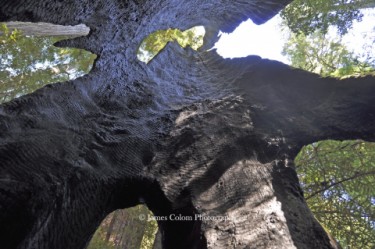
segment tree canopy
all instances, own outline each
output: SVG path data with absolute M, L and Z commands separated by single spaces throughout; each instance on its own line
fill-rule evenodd
M 153 59 L 167 44 L 169 42 L 177 41 L 180 46 L 184 48 L 188 46 L 195 50 L 199 49 L 203 44 L 203 39 L 205 32 L 204 26 L 197 26 L 190 29 L 183 31 L 178 30 L 180 29 L 174 29 L 160 30 L 155 32 L 151 34 L 143 40 L 138 50 L 137 56 L 140 61 L 147 63 Z
M 373 187 L 375 183 L 375 144 L 362 141 L 333 141 L 329 140 L 314 143 L 304 147 L 295 160 L 298 172 L 308 205 L 316 217 L 323 225 L 340 243 L 345 249 L 356 248 L 370 249 L 375 247 L 375 193 Z M 354 20 L 361 20 L 362 16 L 359 8 L 370 7 L 375 1 L 339 1 L 335 0 L 323 1 L 302 1 L 296 0 L 281 12 L 286 24 L 290 29 L 289 37 L 283 48 L 283 53 L 290 61 L 292 66 L 325 76 L 344 78 L 354 76 L 375 75 L 375 54 L 374 56 L 372 34 L 365 34 L 370 42 L 362 48 L 361 54 L 355 53 L 349 49 L 342 41 L 342 36 L 350 30 Z M 328 32 L 328 27 L 336 26 L 338 33 L 336 37 Z
M 299 68 L 325 76 L 341 77 L 356 76 L 367 74 L 375 73 L 375 60 L 372 54 L 366 54 L 366 59 L 364 60 L 358 55 L 351 51 L 337 38 L 333 38 L 317 30 L 308 36 L 302 33 L 291 33 L 288 40 L 283 47 L 283 55 L 287 56 L 293 67 Z
M 9 30 L 5 24 L 0 25 L 0 32 L 4 34 L 0 36 L 0 103 L 5 102 L 25 94 L 30 93 L 38 89 L 47 84 L 66 81 L 79 77 L 89 72 L 96 57 L 96 55 L 82 49 L 68 48 L 60 48 L 53 46 L 54 43 L 69 38 L 68 36 L 50 37 L 24 36 L 20 30 Z
M 305 193 L 305 197 L 310 208 L 316 217 L 331 233 L 341 244 L 345 248 L 357 248 L 370 249 L 375 247 L 375 145 L 374 143 L 367 143 L 363 141 L 345 141 L 341 142 L 328 140 L 305 146 L 295 160 L 300 179 Z
M 295 0 L 281 11 L 281 16 L 289 28 L 295 33 L 302 33 L 306 35 L 310 34 L 319 29 L 323 34 L 327 33 L 329 26 L 336 26 L 342 36 L 347 33 L 352 26 L 354 20 L 360 21 L 363 16 L 359 9 L 375 7 L 375 0 Z

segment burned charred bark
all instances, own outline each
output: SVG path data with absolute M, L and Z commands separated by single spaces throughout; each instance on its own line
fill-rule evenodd
M 303 145 L 322 139 L 359 139 L 374 141 L 375 97 L 371 92 L 375 89 L 374 77 L 341 80 L 325 78 L 289 67 L 281 63 L 252 56 L 240 59 L 224 60 L 213 51 L 205 52 L 212 45 L 219 30 L 232 31 L 240 21 L 250 18 L 259 24 L 268 20 L 287 4 L 289 0 L 218 1 L 136 1 L 104 0 L 98 1 L 2 0 L 0 7 L 0 21 L 28 21 L 70 25 L 85 24 L 92 30 L 88 36 L 61 42 L 59 46 L 72 46 L 89 50 L 99 55 L 93 69 L 88 75 L 72 81 L 47 86 L 33 93 L 2 105 L 0 109 L 0 243 L 3 248 L 84 248 L 101 220 L 111 211 L 145 202 L 155 215 L 169 217 L 173 215 L 193 218 L 189 221 L 160 220 L 163 248 L 336 248 L 334 244 L 311 214 L 304 200 L 293 165 L 293 158 Z M 197 25 L 204 25 L 207 31 L 205 46 L 199 53 L 170 44 L 147 66 L 136 59 L 137 47 L 147 35 L 159 29 L 176 28 L 183 30 Z

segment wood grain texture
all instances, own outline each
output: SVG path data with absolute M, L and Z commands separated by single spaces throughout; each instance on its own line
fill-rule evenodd
M 88 36 L 60 42 L 58 46 L 69 46 L 87 49 L 99 55 L 92 71 L 87 75 L 72 81 L 54 84 L 0 106 L 0 245 L 6 249 L 84 248 L 102 219 L 113 210 L 133 206 L 144 201 L 156 215 L 168 216 L 172 214 L 190 216 L 198 215 L 232 217 L 226 220 L 159 221 L 164 248 L 337 248 L 314 219 L 305 203 L 293 165 L 293 158 L 303 145 L 322 139 L 357 139 L 374 140 L 375 107 L 373 91 L 375 87 L 374 78 L 368 77 L 340 81 L 315 75 L 255 56 L 240 59 L 224 60 L 213 51 L 204 51 L 216 41 L 219 30 L 231 31 L 243 20 L 251 18 L 258 23 L 266 22 L 290 1 L 273 0 L 261 1 L 196 1 L 162 0 L 158 1 L 80 0 L 2 0 L 0 6 L 0 21 L 23 21 L 46 22 L 63 25 L 85 24 L 92 30 Z M 205 47 L 197 53 L 170 43 L 148 66 L 136 59 L 136 52 L 142 40 L 156 30 L 170 28 L 186 29 L 198 25 L 205 25 L 207 32 Z
M 70 36 L 71 38 L 88 35 L 90 30 L 88 27 L 82 24 L 73 26 L 54 25 L 54 24 L 40 22 L 36 23 L 28 22 L 8 22 L 0 24 L 5 24 L 9 30 L 20 30 L 23 35 L 30 36 L 30 35 L 37 36 Z M 4 35 L 1 31 L 0 35 Z

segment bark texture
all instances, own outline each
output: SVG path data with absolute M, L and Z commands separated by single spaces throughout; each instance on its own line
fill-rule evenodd
M 231 31 L 242 21 L 248 18 L 259 24 L 265 22 L 287 4 L 289 0 L 207 1 L 183 0 L 94 0 L 2 0 L 0 6 L 0 21 L 28 21 L 70 25 L 85 24 L 92 30 L 88 36 L 61 42 L 60 46 L 72 46 L 87 49 L 99 55 L 92 71 L 87 75 L 72 81 L 47 86 L 33 93 L 0 106 L 0 244 L 2 248 L 77 249 L 84 248 L 102 219 L 113 210 L 132 206 L 144 202 L 156 215 L 168 217 L 172 214 L 194 217 L 191 221 L 160 221 L 163 247 L 169 249 L 182 248 L 332 248 L 336 247 L 313 217 L 305 203 L 293 165 L 293 158 L 303 145 L 322 139 L 359 139 L 374 140 L 375 104 L 375 85 L 374 78 L 368 77 L 338 81 L 291 68 L 281 63 L 254 56 L 240 59 L 224 60 L 213 51 L 204 52 L 213 45 L 219 30 Z M 207 31 L 205 47 L 198 53 L 171 43 L 147 66 L 136 59 L 137 47 L 146 36 L 159 29 L 176 28 L 184 30 L 197 25 L 204 25 Z M 208 219 L 194 219 L 195 215 L 202 215 Z M 209 217 L 230 217 L 223 220 Z
M 48 23 L 44 23 L 38 22 L 39 23 L 25 22 L 8 22 L 4 23 L 9 30 L 13 30 L 16 29 L 22 31 L 22 35 L 45 36 L 70 36 L 71 38 L 88 35 L 90 31 L 88 27 L 82 24 L 73 26 L 68 26 L 56 25 Z M 0 35 L 2 35 L 2 32 L 0 32 Z

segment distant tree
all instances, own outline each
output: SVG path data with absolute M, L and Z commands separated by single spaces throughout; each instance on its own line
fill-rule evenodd
M 138 205 L 138 206 L 131 208 L 121 210 L 117 210 L 108 215 L 102 222 L 92 239 L 87 249 L 98 249 L 103 245 L 103 249 L 119 249 L 132 248 L 151 249 L 153 246 L 157 229 L 157 225 L 156 221 L 148 221 L 147 218 L 153 214 L 143 205 Z
M 340 243 L 345 248 L 349 249 L 353 248 L 370 249 L 375 248 L 375 143 L 369 143 L 361 141 L 347 141 L 341 142 L 329 140 L 312 144 L 304 147 L 295 160 L 298 173 L 305 193 L 305 197 L 310 208 L 316 217 L 330 232 Z
M 341 44 L 340 40 L 332 38 L 319 31 L 316 31 L 308 36 L 302 33 L 297 34 L 291 33 L 288 40 L 284 45 L 282 53 L 289 59 L 293 67 L 299 68 L 319 74 L 323 76 L 329 76 L 340 77 L 354 75 L 360 75 L 374 73 L 375 61 L 369 54 L 367 61 L 363 61 L 356 55 L 353 52 L 349 51 L 345 45 Z
M 79 77 L 89 72 L 91 68 L 96 55 L 81 49 L 67 48 L 59 48 L 52 45 L 58 41 L 70 38 L 66 36 L 50 37 L 24 36 L 21 31 L 15 30 L 9 30 L 5 24 L 1 24 L 0 29 L 1 34 L 0 39 L 0 103 L 5 102 L 25 94 L 30 93 L 38 89 L 47 84 L 66 81 Z
M 356 248 L 371 249 L 375 247 L 375 192 L 373 187 L 375 183 L 375 144 L 361 141 L 345 141 L 341 142 L 328 140 L 315 143 L 304 147 L 295 160 L 296 165 L 308 205 L 316 217 L 327 230 L 339 241 L 343 248 L 348 249 Z M 373 52 L 373 42 L 365 45 L 361 54 L 356 54 L 348 49 L 341 41 L 340 37 L 333 38 L 326 33 L 328 26 L 320 27 L 307 26 L 301 28 L 302 32 L 296 28 L 296 33 L 290 33 L 288 40 L 283 48 L 283 54 L 287 56 L 293 67 L 299 68 L 326 76 L 340 77 L 359 76 L 369 74 L 375 74 L 375 62 Z M 338 28 L 342 35 L 351 26 L 352 18 L 343 26 Z M 321 1 L 306 1 L 304 4 L 321 3 Z M 335 23 L 325 22 L 324 25 L 335 25 Z M 305 13 L 309 14 L 311 9 L 307 8 Z M 326 5 L 333 1 L 325 1 Z M 366 37 L 370 40 L 375 41 L 370 37 Z M 312 28 L 305 31 L 304 28 Z M 320 25 L 319 22 L 313 24 Z
M 375 0 L 295 0 L 290 4 L 281 12 L 281 16 L 286 23 L 287 26 L 295 33 L 303 33 L 306 35 L 310 34 L 317 30 L 321 30 L 323 34 L 327 33 L 329 25 L 336 26 L 340 34 L 344 36 L 352 26 L 354 20 L 360 21 L 363 16 L 360 10 L 364 8 L 371 8 L 375 7 Z
M 106 241 L 105 238 L 106 232 L 103 227 L 104 226 L 100 226 L 96 231 L 94 235 L 87 248 L 88 249 L 115 249 L 114 245 L 110 241 Z
M 158 226 L 156 221 L 152 220 L 151 220 L 149 221 L 148 221 L 144 232 L 140 249 L 152 249 L 154 248 L 154 244 L 159 242 L 160 241 L 156 241 L 156 234 L 158 230 Z M 147 215 L 152 216 L 152 214 L 150 211 Z

